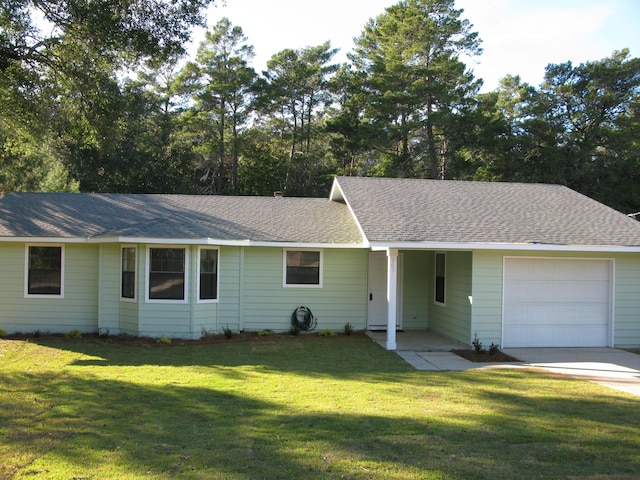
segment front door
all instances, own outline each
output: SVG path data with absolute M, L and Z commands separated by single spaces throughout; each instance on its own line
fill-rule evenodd
M 387 330 L 387 256 L 385 252 L 370 252 L 369 257 L 368 280 L 368 323 L 367 328 L 370 330 Z M 402 254 L 399 254 L 398 263 L 398 292 L 396 329 L 401 329 L 402 309 Z

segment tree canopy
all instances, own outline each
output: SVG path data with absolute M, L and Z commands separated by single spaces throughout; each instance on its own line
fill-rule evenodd
M 214 0 L 0 0 L 0 190 L 63 190 L 221 194 L 270 194 L 278 189 L 289 195 L 325 196 L 333 175 L 368 175 L 450 179 L 560 183 L 628 213 L 640 211 L 640 61 L 623 48 L 607 57 L 575 65 L 569 62 L 548 65 L 542 85 L 527 85 L 513 71 L 495 91 L 479 93 L 482 82 L 462 60 L 482 54 L 481 38 L 453 0 L 401 0 L 365 23 L 345 64 L 333 62 L 337 50 L 329 43 L 274 52 L 263 73 L 252 69 L 253 47 L 241 27 L 224 18 L 208 30 L 194 58 L 186 59 L 184 48 L 193 26 L 205 24 L 204 10 Z

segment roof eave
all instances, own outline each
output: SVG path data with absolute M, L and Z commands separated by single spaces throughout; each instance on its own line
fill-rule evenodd
M 448 250 L 452 251 L 457 250 L 465 251 L 478 250 L 500 250 L 523 251 L 544 251 L 575 252 L 597 252 L 620 253 L 640 253 L 640 245 L 577 245 L 555 244 L 527 243 L 511 243 L 469 242 L 408 242 L 404 241 L 400 242 L 371 241 L 369 243 L 371 250 L 385 250 L 389 249 L 408 250 Z
M 0 237 L 0 242 L 7 243 L 79 243 L 100 244 L 111 243 L 134 244 L 190 245 L 204 245 L 250 247 L 310 248 L 361 249 L 368 248 L 368 244 L 357 242 L 311 242 L 289 241 L 256 241 L 245 239 L 224 240 L 212 238 L 157 238 L 126 236 L 73 237 L 46 237 L 42 236 L 36 237 L 23 236 L 19 237 L 5 237 Z

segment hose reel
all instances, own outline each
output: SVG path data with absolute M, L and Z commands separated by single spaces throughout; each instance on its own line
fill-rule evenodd
M 295 309 L 291 317 L 291 322 L 292 326 L 300 329 L 305 331 L 312 330 L 316 327 L 317 321 L 308 307 L 304 306 L 301 306 Z

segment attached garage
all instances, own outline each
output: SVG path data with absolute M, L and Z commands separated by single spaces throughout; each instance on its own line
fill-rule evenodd
M 610 347 L 612 308 L 612 261 L 603 259 L 527 258 L 519 257 L 508 257 L 504 259 L 503 313 L 503 347 Z

